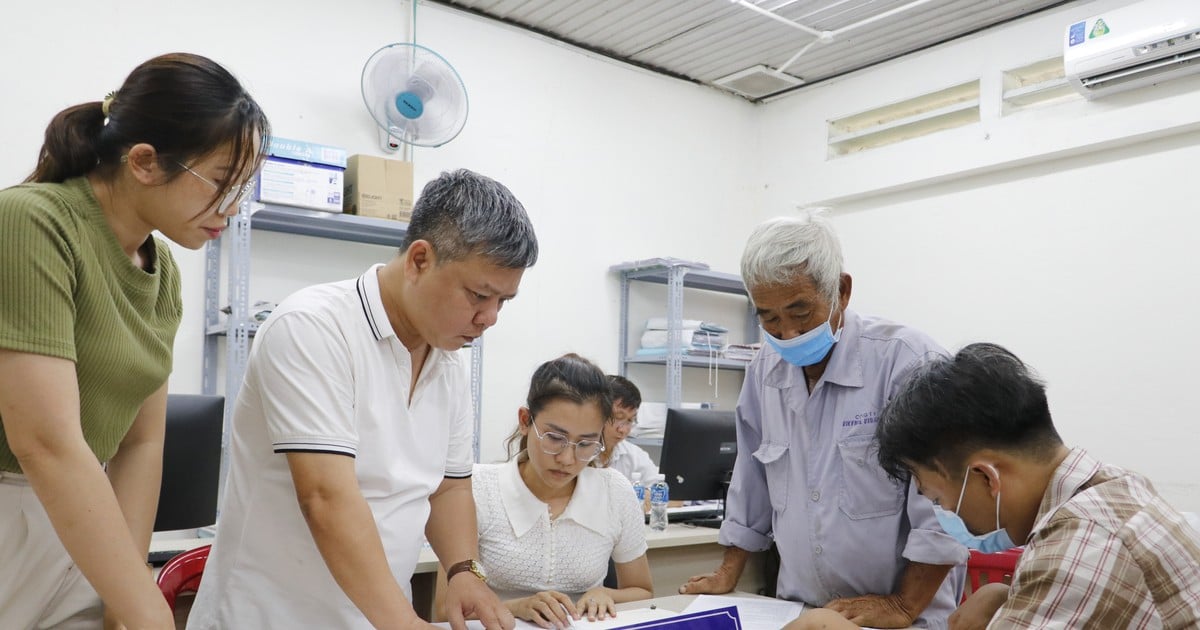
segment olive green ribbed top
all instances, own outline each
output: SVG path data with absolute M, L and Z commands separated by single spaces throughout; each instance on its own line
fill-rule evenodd
M 112 458 L 145 398 L 162 386 L 171 370 L 172 346 L 182 313 L 179 271 L 165 243 L 152 237 L 148 243 L 150 272 L 137 268 L 121 248 L 85 178 L 75 178 L 61 184 L 25 184 L 0 191 L 0 348 L 68 359 L 75 362 L 83 436 L 101 463 Z M 0 424 L 0 471 L 21 471 Z

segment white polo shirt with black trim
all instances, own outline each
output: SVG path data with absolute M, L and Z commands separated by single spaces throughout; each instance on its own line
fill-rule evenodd
M 335 582 L 322 559 L 299 508 L 285 453 L 302 451 L 332 453 L 354 458 L 360 488 L 372 511 L 394 576 L 408 593 L 430 510 L 429 498 L 445 477 L 463 478 L 471 476 L 473 425 L 466 363 L 455 353 L 432 349 L 410 398 L 411 356 L 392 329 L 381 300 L 376 265 L 357 279 L 308 287 L 281 302 L 257 333 L 233 417 L 229 472 L 214 547 L 208 559 L 203 585 L 190 614 L 188 628 L 368 628 L 372 627 Z

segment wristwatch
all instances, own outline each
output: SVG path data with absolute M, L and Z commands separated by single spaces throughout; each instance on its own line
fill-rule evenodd
M 457 574 L 466 571 L 471 572 L 482 581 L 486 583 L 487 578 L 482 565 L 477 561 L 473 559 L 467 559 L 450 566 L 447 572 L 447 583 Z

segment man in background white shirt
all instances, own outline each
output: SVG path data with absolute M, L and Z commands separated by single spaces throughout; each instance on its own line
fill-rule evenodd
M 597 466 L 613 468 L 632 481 L 634 473 L 640 473 L 640 481 L 648 486 L 659 473 L 658 467 L 641 447 L 625 441 L 632 429 L 637 423 L 637 414 L 642 401 L 640 391 L 629 379 L 616 375 L 607 376 L 613 399 L 612 420 L 605 424 L 604 437 L 605 450 L 597 460 Z

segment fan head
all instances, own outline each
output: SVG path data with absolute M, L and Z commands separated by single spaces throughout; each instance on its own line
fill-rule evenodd
M 361 82 L 364 103 L 383 134 L 415 146 L 434 147 L 447 143 L 458 135 L 465 125 L 468 112 L 468 98 L 461 77 L 443 57 L 426 47 L 410 43 L 395 43 L 377 50 L 364 65 Z

